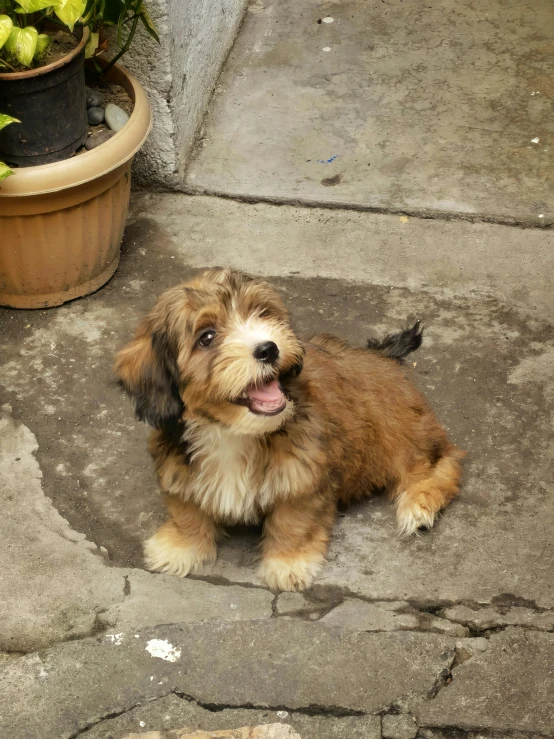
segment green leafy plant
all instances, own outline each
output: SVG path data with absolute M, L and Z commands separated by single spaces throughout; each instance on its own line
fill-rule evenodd
M 21 122 L 17 119 L 5 114 L 0 114 L 0 130 L 12 123 L 18 123 Z M 0 181 L 14 173 L 5 163 L 0 161 Z
M 102 67 L 96 63 L 97 72 L 105 73 L 124 55 L 131 46 L 139 23 L 141 23 L 150 36 L 159 43 L 159 38 L 157 32 L 143 0 L 88 0 L 82 21 L 84 25 L 88 25 L 91 33 L 86 52 L 86 56 L 95 62 L 97 57 L 105 53 L 108 46 L 107 30 L 112 26 L 115 30 L 115 40 L 118 50 L 114 57 L 108 63 Z
M 73 31 L 74 27 L 89 26 L 90 34 L 85 53 L 87 58 L 91 58 L 98 72 L 105 74 L 126 52 L 132 44 L 139 22 L 158 43 L 158 36 L 143 0 L 0 0 L 0 68 L 16 71 L 18 65 L 27 69 L 39 65 L 50 42 L 50 37 L 44 30 L 47 24 L 55 24 Z M 106 33 L 110 27 L 114 27 L 117 51 L 112 59 L 105 65 L 98 64 L 97 58 L 108 50 L 108 38 Z
M 50 42 L 50 36 L 42 31 L 45 20 L 49 18 L 65 26 L 71 31 L 85 9 L 85 0 L 0 0 L 0 67 L 14 70 L 14 65 L 30 68 L 40 61 Z
M 89 27 L 90 34 L 85 53 L 99 74 L 107 73 L 130 47 L 140 22 L 148 33 L 159 43 L 157 32 L 144 4 L 144 0 L 0 0 L 0 71 L 10 70 L 14 72 L 20 67 L 29 68 L 39 65 L 51 40 L 50 35 L 44 32 L 47 25 L 58 25 L 71 31 L 76 27 Z M 98 60 L 108 49 L 108 35 L 110 27 L 115 30 L 116 53 L 108 63 L 100 64 Z M 11 123 L 21 122 L 8 115 L 0 113 L 0 130 Z M 4 163 L 0 161 L 0 181 L 13 174 L 12 170 Z

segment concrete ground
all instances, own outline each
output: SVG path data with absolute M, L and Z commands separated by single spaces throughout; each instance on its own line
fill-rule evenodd
M 553 244 L 552 232 L 485 224 L 402 220 L 397 216 L 237 203 L 216 198 L 136 194 L 117 276 L 97 294 L 52 311 L 2 311 L 2 500 L 2 584 L 0 648 L 6 653 L 0 695 L 0 735 L 12 737 L 122 737 L 126 731 L 196 725 L 208 729 L 287 719 L 305 738 L 397 736 L 447 737 L 453 731 L 554 736 L 551 706 L 554 614 L 552 470 L 553 338 L 548 318 L 552 293 L 534 271 Z M 162 290 L 201 267 L 223 263 L 269 276 L 283 291 L 300 332 L 334 331 L 356 343 L 420 316 L 427 325 L 425 342 L 409 369 L 460 446 L 468 451 L 462 497 L 447 510 L 434 531 L 406 541 L 397 537 L 391 505 L 377 497 L 343 513 L 336 527 L 327 566 L 311 592 L 275 595 L 258 585 L 255 575 L 257 530 L 236 530 L 222 546 L 217 564 L 202 576 L 185 580 L 143 572 L 140 543 L 164 517 L 145 446 L 147 429 L 133 420 L 130 405 L 112 382 L 112 357 Z M 167 641 L 181 653 L 174 663 L 150 655 L 152 639 Z M 497 254 L 503 244 L 507 253 L 484 270 L 482 251 Z M 439 265 L 432 253 L 449 249 Z
M 401 216 L 406 200 L 387 191 L 386 213 L 357 212 L 368 189 L 359 178 L 342 208 L 318 194 L 321 207 L 238 202 L 232 196 L 273 197 L 264 187 L 277 181 L 270 157 L 261 184 L 257 143 L 248 168 L 226 163 L 222 174 L 245 179 L 247 190 L 238 193 L 222 175 L 221 197 L 134 193 L 119 271 L 102 291 L 57 309 L 31 312 L 0 309 L 0 497 L 0 736 L 12 739 L 119 739 L 129 732 L 194 726 L 209 730 L 281 721 L 292 725 L 304 739 L 502 739 L 554 737 L 554 643 L 553 480 L 554 372 L 552 228 Z M 266 276 L 281 288 L 301 334 L 330 330 L 358 344 L 421 317 L 426 323 L 425 342 L 408 368 L 458 445 L 467 450 L 462 494 L 430 533 L 399 540 L 390 503 L 377 497 L 345 511 L 337 522 L 325 571 L 305 594 L 274 594 L 256 582 L 257 529 L 235 529 L 221 547 L 218 562 L 202 575 L 183 580 L 142 570 L 141 543 L 165 517 L 145 447 L 148 429 L 134 421 L 131 408 L 112 380 L 112 358 L 162 290 L 206 266 L 228 265 Z M 472 186 L 472 196 L 486 218 L 532 222 L 525 198 L 539 183 L 530 164 L 521 164 L 520 187 L 507 187 L 517 175 L 507 168 L 493 198 Z M 225 135 L 219 96 L 208 124 L 214 133 L 190 170 L 207 183 Z M 237 56 L 272 5 L 256 1 L 223 79 L 235 79 Z M 461 196 L 436 149 L 432 155 L 439 185 L 458 203 Z M 278 2 L 270 17 L 301 27 L 292 4 Z M 415 199 L 433 195 L 430 180 L 405 179 Z M 302 4 L 338 21 L 347 4 Z M 498 26 L 503 16 L 511 39 L 514 3 L 494 4 Z M 521 41 L 543 43 L 531 27 L 538 19 L 522 16 Z M 430 69 L 439 69 L 445 44 L 435 44 L 425 57 Z M 289 119 L 305 126 L 295 97 L 289 96 Z M 379 10 L 386 26 L 401 6 L 392 1 Z M 304 26 L 305 33 L 330 33 L 337 25 Z M 362 41 L 355 34 L 350 38 L 353 76 L 358 58 L 351 50 Z M 380 160 L 380 182 L 396 180 Z M 438 125 L 451 134 L 451 120 L 438 112 Z M 252 80 L 243 100 L 252 105 L 257 82 Z M 465 23 L 477 6 L 458 4 Z M 493 155 L 481 140 L 483 162 L 492 165 Z M 545 198 L 544 215 L 552 211 L 552 191 Z M 490 48 L 501 56 L 502 43 L 496 37 Z M 286 199 L 303 200 L 291 186 Z M 490 111 L 482 98 L 478 118 Z M 514 219 L 494 208 L 500 201 Z M 378 12 L 371 2 L 359 12 Z M 290 138 L 283 128 L 282 150 Z
M 520 223 L 552 223 L 552 155 L 554 151 L 554 84 L 550 73 L 554 24 L 551 0 L 331 0 L 255 0 L 220 80 L 197 154 L 188 171 L 187 185 L 197 191 L 302 203 L 318 203 L 429 215 L 454 215 Z

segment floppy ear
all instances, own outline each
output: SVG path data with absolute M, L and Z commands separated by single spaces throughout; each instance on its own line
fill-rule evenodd
M 121 385 L 134 402 L 137 418 L 160 430 L 179 421 L 184 411 L 184 405 L 179 394 L 179 375 L 175 357 L 166 334 L 161 331 L 150 331 L 144 326 L 139 328 L 136 338 L 120 351 L 116 358 L 115 371 Z

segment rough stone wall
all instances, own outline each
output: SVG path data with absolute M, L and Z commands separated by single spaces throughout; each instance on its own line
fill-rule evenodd
M 195 134 L 201 122 L 223 63 L 231 47 L 240 26 L 248 0 L 148 0 L 147 6 L 157 28 L 161 42 L 159 46 L 140 26 L 134 45 L 123 59 L 124 65 L 138 78 L 145 88 L 152 106 L 153 116 L 152 131 L 144 147 L 137 155 L 134 166 L 134 184 L 141 186 L 151 186 L 176 190 L 180 189 L 185 166 L 194 141 Z
M 195 134 L 201 123 L 222 66 L 231 48 L 238 31 L 249 0 L 169 0 L 172 22 L 172 44 L 171 67 L 173 71 L 172 96 L 178 175 L 180 180 L 194 141 Z

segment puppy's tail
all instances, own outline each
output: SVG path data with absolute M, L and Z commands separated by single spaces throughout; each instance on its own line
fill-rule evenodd
M 401 363 L 406 356 L 420 347 L 422 342 L 423 334 L 423 328 L 418 320 L 413 327 L 406 329 L 399 333 L 387 335 L 382 341 L 375 339 L 368 339 L 367 344 L 367 348 L 382 354 Z

